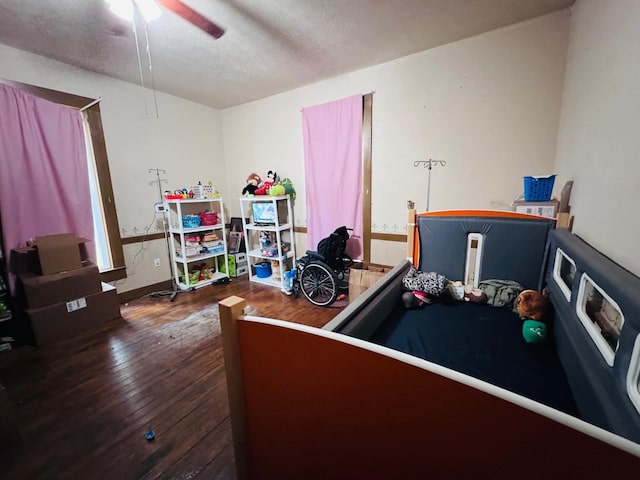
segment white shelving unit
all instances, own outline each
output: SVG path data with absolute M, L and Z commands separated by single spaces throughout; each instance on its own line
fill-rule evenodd
M 208 199 L 196 199 L 166 200 L 172 259 L 172 269 L 176 285 L 182 290 L 188 290 L 208 285 L 229 275 L 219 271 L 217 257 L 221 256 L 226 260 L 227 251 L 226 240 L 225 218 L 222 198 L 212 198 Z M 204 211 L 218 212 L 218 222 L 214 225 L 204 225 L 191 228 L 183 226 L 183 215 L 195 215 Z M 219 245 L 209 251 L 201 244 L 199 247 L 188 247 L 185 236 L 197 235 L 201 237 L 208 233 L 213 233 L 219 238 Z M 189 278 L 189 272 L 193 272 L 197 264 L 205 264 L 211 272 L 210 278 L 205 278 L 192 283 Z
M 240 197 L 240 202 L 243 226 L 250 272 L 250 281 L 285 289 L 285 272 L 294 269 L 296 260 L 295 252 L 294 231 L 291 202 L 289 196 L 257 196 Z M 255 265 L 265 261 L 271 263 L 272 276 L 264 277 L 258 277 Z M 268 236 L 271 243 L 267 248 L 261 242 L 261 237 Z

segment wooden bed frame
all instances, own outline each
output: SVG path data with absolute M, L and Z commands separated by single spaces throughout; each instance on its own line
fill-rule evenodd
M 328 329 L 319 329 L 277 320 L 244 315 L 246 302 L 237 296 L 219 302 L 238 478 L 411 478 L 484 476 L 494 478 L 525 478 L 629 475 L 640 471 L 640 444 L 587 422 L 477 379 L 415 357 Z M 335 324 L 341 324 L 365 302 L 375 300 L 390 282 L 387 276 L 344 310 Z

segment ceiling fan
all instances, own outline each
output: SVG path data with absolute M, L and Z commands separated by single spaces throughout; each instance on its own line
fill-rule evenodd
M 158 4 L 197 27 L 216 39 L 220 38 L 225 32 L 225 30 L 196 11 L 180 0 L 106 0 L 112 12 L 128 21 L 133 21 L 135 8 L 142 15 L 147 23 L 162 14 Z

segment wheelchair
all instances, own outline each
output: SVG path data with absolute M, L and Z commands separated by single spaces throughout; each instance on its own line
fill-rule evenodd
M 341 226 L 328 236 L 319 242 L 317 251 L 307 251 L 306 255 L 297 260 L 296 267 L 296 276 L 293 281 L 292 294 L 296 299 L 301 292 L 308 301 L 317 306 L 330 306 L 337 298 L 340 291 L 348 291 L 348 283 L 346 276 L 353 261 L 345 251 L 350 229 L 345 226 Z

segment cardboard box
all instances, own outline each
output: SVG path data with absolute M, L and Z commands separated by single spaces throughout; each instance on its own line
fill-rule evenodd
M 551 200 L 549 201 L 514 201 L 512 206 L 514 212 L 541 216 L 555 219 L 558 209 L 559 202 L 556 200 Z
M 366 262 L 357 262 L 350 268 L 349 275 L 349 301 L 351 302 L 379 280 L 394 267 L 389 266 L 374 264 Z
M 116 288 L 106 283 L 102 283 L 100 292 L 88 295 L 64 302 L 60 302 L 50 306 L 34 309 L 27 309 L 26 312 L 31 322 L 36 341 L 39 346 L 59 339 L 68 338 L 85 331 L 96 327 L 108 320 L 120 317 L 120 308 Z
M 9 400 L 6 389 L 0 383 L 0 451 L 6 448 L 19 439 L 19 431 L 15 413 Z M 0 467 L 0 473 L 2 470 Z
M 95 264 L 89 264 L 73 270 L 47 275 L 38 275 L 28 272 L 19 275 L 26 300 L 26 307 L 32 309 L 39 308 L 74 299 L 102 291 L 100 272 Z
M 35 241 L 31 243 L 26 247 L 16 248 L 11 251 L 10 270 L 17 274 L 28 272 L 44 275 L 66 271 L 81 267 L 88 259 L 85 243 L 89 240 L 83 238 L 79 238 L 71 233 L 61 234 L 37 237 Z

